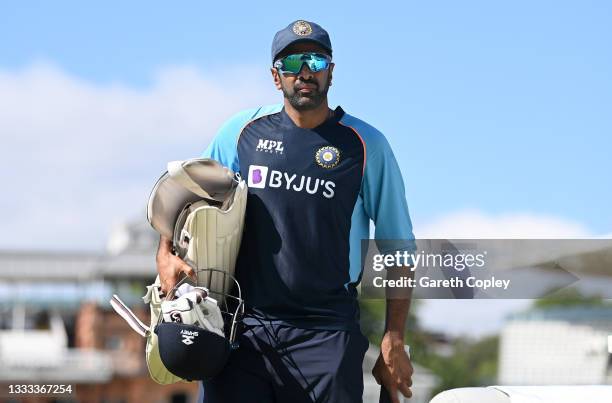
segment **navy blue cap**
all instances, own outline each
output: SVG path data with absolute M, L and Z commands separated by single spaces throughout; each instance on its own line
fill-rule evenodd
M 194 325 L 189 325 L 181 323 L 161 323 L 154 328 L 154 332 L 158 335 L 158 344 L 161 361 L 172 374 L 187 380 L 204 380 L 212 378 L 220 372 L 228 361 L 231 350 L 228 340 L 221 336 Z
M 281 53 L 285 48 L 294 43 L 299 42 L 306 42 L 308 41 L 316 43 L 320 45 L 329 52 L 330 57 L 332 54 L 332 48 L 330 39 L 328 33 L 322 27 L 315 23 L 303 20 L 298 20 L 291 23 L 285 28 L 277 32 L 273 40 L 271 52 L 273 63 L 275 60 L 277 55 Z

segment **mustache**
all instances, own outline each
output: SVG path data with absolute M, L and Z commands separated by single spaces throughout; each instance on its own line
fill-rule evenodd
M 294 86 L 294 89 L 299 91 L 301 89 L 305 88 L 307 84 L 309 85 L 313 85 L 318 91 L 319 86 L 317 82 L 313 80 L 300 80 L 296 82 Z

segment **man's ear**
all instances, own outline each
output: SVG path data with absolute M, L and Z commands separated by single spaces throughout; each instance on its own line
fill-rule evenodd
M 278 90 L 282 90 L 280 73 L 278 71 L 276 68 L 272 67 L 271 70 L 271 72 L 274 84 L 277 89 Z
M 332 83 L 333 74 L 333 70 L 335 66 L 335 64 L 334 63 L 330 63 L 329 70 L 329 84 L 331 87 Z

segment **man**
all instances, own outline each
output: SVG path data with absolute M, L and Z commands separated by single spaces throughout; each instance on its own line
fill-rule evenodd
M 247 309 L 239 348 L 233 352 L 228 364 L 220 375 L 203 383 L 204 403 L 361 402 L 363 393 L 362 362 L 369 343 L 359 330 L 359 313 L 356 288 L 362 276 L 360 240 L 369 238 L 370 218 L 376 224 L 376 239 L 414 239 L 405 198 L 402 177 L 390 147 L 382 134 L 366 123 L 346 113 L 338 106 L 334 111 L 328 107 L 327 92 L 332 83 L 332 46 L 327 32 L 315 23 L 300 20 L 292 23 L 276 34 L 272 46 L 272 76 L 274 84 L 284 95 L 283 105 L 263 107 L 239 113 L 223 125 L 203 156 L 213 158 L 247 178 L 249 190 L 244 234 L 236 268 L 236 275 L 242 287 Z M 385 331 L 381 346 L 381 354 L 373 370 L 376 380 L 389 391 L 393 402 L 398 402 L 398 392 L 410 397 L 412 368 L 404 347 L 404 328 L 410 300 L 388 300 Z M 171 241 L 161 239 L 157 260 L 163 290 L 171 289 L 181 274 L 193 275 L 193 269 L 171 253 Z

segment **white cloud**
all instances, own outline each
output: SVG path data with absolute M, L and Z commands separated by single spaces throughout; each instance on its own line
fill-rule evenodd
M 224 120 L 242 109 L 280 101 L 266 72 L 245 66 L 219 72 L 204 72 L 188 67 L 167 68 L 160 71 L 149 88 L 139 89 L 116 83 L 106 85 L 93 83 L 74 77 L 51 65 L 37 64 L 18 72 L 0 71 L 0 134 L 3 142 L 0 148 L 2 195 L 0 248 L 31 248 L 94 249 L 103 247 L 110 229 L 115 221 L 144 215 L 144 208 L 149 191 L 169 160 L 187 158 L 199 155 Z
M 416 237 L 424 239 L 433 238 L 460 239 L 499 238 L 540 238 L 545 239 L 568 238 L 580 238 L 593 236 L 585 226 L 577 222 L 558 217 L 525 213 L 507 213 L 495 215 L 488 214 L 475 210 L 468 210 L 450 213 L 437 218 L 429 222 L 415 224 Z

